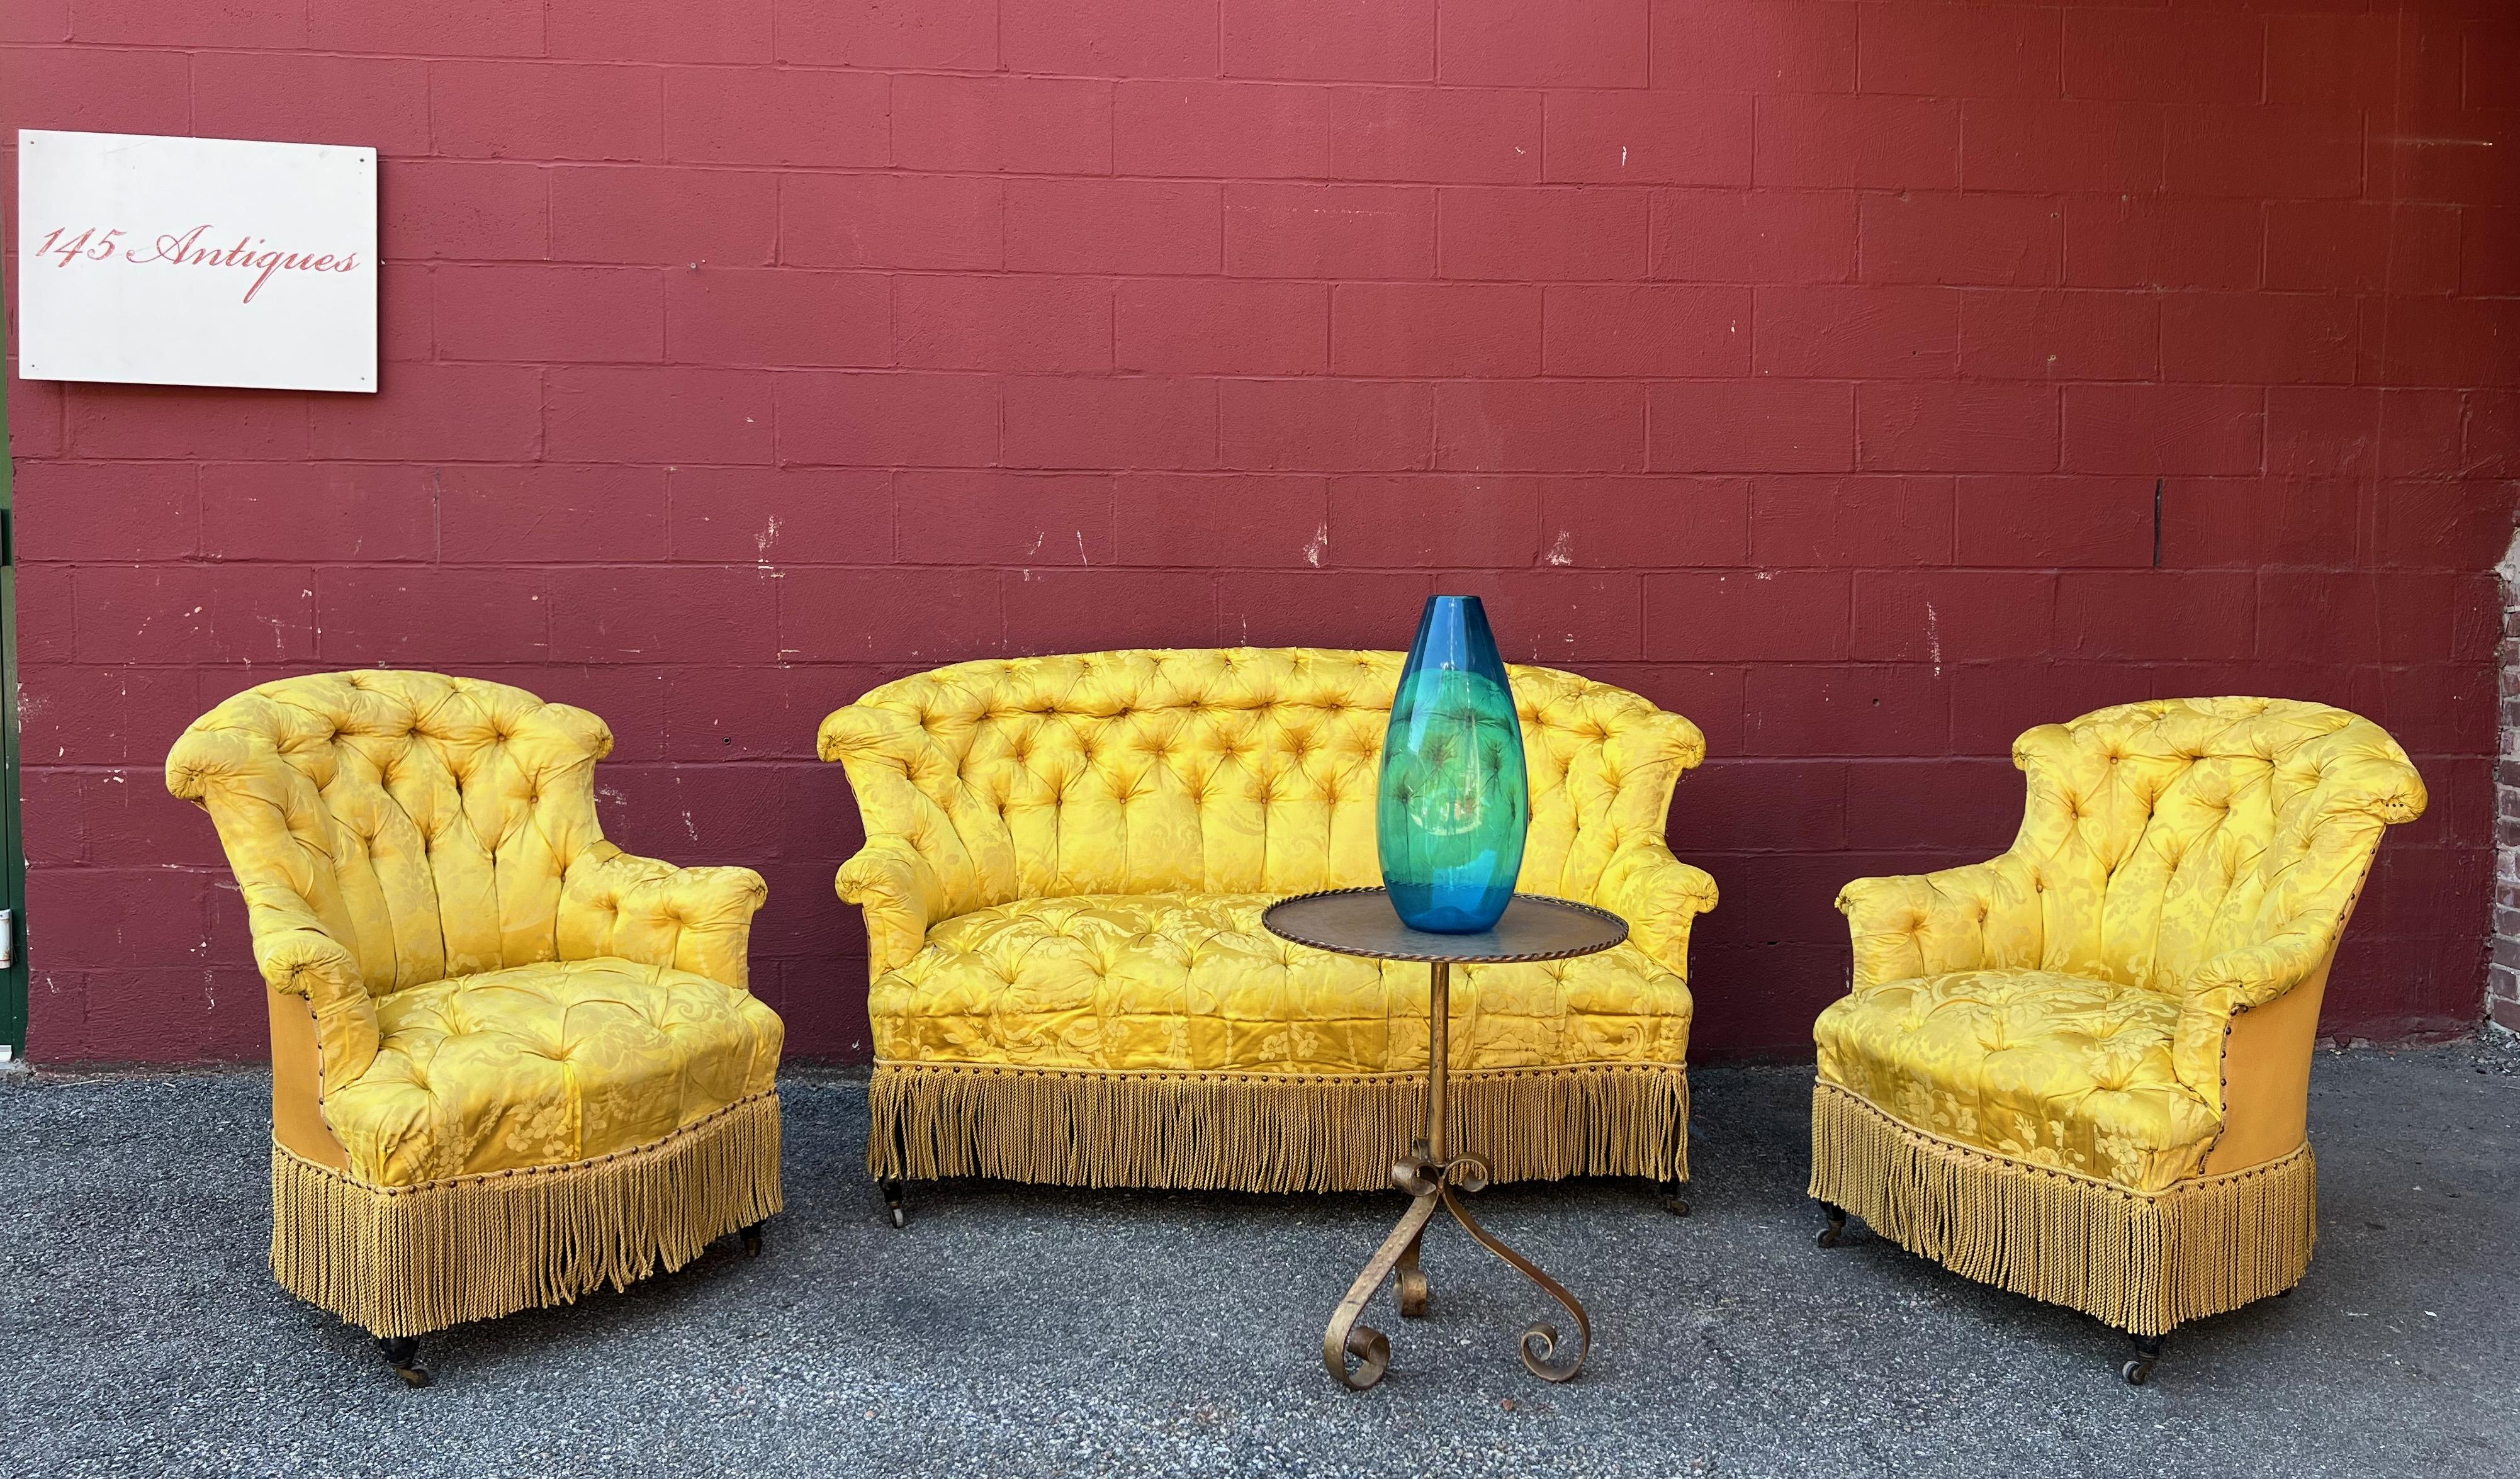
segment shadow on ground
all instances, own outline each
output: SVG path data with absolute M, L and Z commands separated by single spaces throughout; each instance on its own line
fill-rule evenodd
M 2509 1292 L 2520 1232 L 2512 1152 L 2520 1137 L 2520 1058 L 2475 1045 L 2321 1056 L 2313 1096 L 2322 1240 L 2300 1292 L 2182 1330 L 2148 1389 L 2117 1381 L 2122 1338 L 2077 1316 L 1965 1282 L 1868 1237 L 1823 1253 L 1802 1187 L 1807 1165 L 1807 1071 L 1712 1067 L 1696 1074 L 1694 1216 L 1670 1218 L 1638 1183 L 1492 1188 L 1474 1199 L 1486 1224 L 1569 1283 L 1593 1310 L 1598 1343 L 1579 1382 L 1550 1388 L 1522 1371 L 1514 1337 L 1553 1306 L 1444 1222 L 1429 1233 L 1432 1316 L 1403 1323 L 1384 1293 L 1367 1319 L 1393 1334 L 1396 1369 L 1374 1392 L 1344 1393 L 1319 1367 L 1323 1322 L 1402 1205 L 1399 1194 L 1307 1197 L 1070 1191 L 974 1183 L 915 1190 L 909 1231 L 895 1232 L 862 1173 L 865 1087 L 843 1076 L 797 1073 L 785 1081 L 788 1207 L 757 1262 L 724 1244 L 681 1273 L 575 1305 L 458 1329 L 423 1343 L 434 1389 L 403 1390 L 357 1332 L 283 1294 L 267 1276 L 267 1077 L 250 1073 L 18 1081 L 0 1091 L 9 1186 L 0 1213 L 0 1471 L 13 1475 L 164 1474 L 407 1475 L 1380 1474 L 1510 1475 L 2511 1474 L 2520 1438 L 2520 1315 Z

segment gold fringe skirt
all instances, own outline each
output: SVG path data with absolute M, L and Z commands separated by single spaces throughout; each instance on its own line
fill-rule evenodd
M 2282 1158 L 2241 1171 L 2183 1181 L 2159 1193 L 2138 1193 L 2089 1176 L 2029 1164 L 1951 1143 L 1899 1122 L 1847 1090 L 1822 1081 L 1814 1093 L 1811 1195 L 1857 1214 L 1879 1234 L 1966 1277 L 2080 1311 L 2136 1335 L 2161 1335 L 2189 1320 L 2222 1313 L 2293 1286 L 2308 1269 L 2316 1233 L 2315 1162 L 2307 1143 Z
M 1075 1187 L 1222 1189 L 1275 1192 L 1380 1189 L 1391 1185 L 1391 1165 L 1421 1133 L 1425 1091 L 1423 1074 L 1293 1075 L 1051 1070 L 983 1066 L 878 1063 L 871 1084 L 870 1170 L 878 1177 L 919 1180 L 972 1176 Z M 1451 1145 L 1480 1156 L 1497 1182 L 1605 1175 L 1686 1180 L 1688 1090 L 1685 1065 L 1596 1065 L 1456 1073 L 1447 1080 Z
M 647 1147 L 586 1161 L 461 1177 L 397 1188 L 369 1185 L 273 1144 L 273 1267 L 279 1281 L 294 1294 L 381 1336 L 419 1335 L 466 1322 L 567 1302 L 607 1284 L 615 1288 L 690 1263 L 712 1238 L 763 1220 L 781 1209 L 779 1106 L 775 1090 L 745 1098 Z

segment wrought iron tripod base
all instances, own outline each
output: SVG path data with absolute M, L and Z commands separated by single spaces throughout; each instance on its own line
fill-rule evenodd
M 1576 1336 L 1570 1349 L 1562 1348 L 1559 1329 L 1548 1320 L 1535 1321 L 1520 1336 L 1519 1350 L 1527 1369 L 1544 1380 L 1565 1383 L 1579 1374 L 1590 1349 L 1590 1320 L 1582 1304 L 1562 1285 L 1483 1228 L 1468 1212 L 1457 1193 L 1478 1191 L 1488 1184 L 1489 1167 L 1475 1155 L 1446 1155 L 1449 974 L 1447 963 L 1430 963 L 1430 1058 L 1424 1134 L 1392 1168 L 1393 1184 L 1413 1196 L 1411 1205 L 1351 1285 L 1325 1330 L 1323 1352 L 1328 1372 L 1352 1391 L 1373 1387 L 1389 1370 L 1392 1350 L 1387 1334 L 1360 1322 L 1365 1307 L 1387 1278 L 1394 1278 L 1401 1315 L 1413 1319 L 1424 1316 L 1432 1288 L 1419 1261 L 1423 1233 L 1439 1209 L 1448 1211 L 1472 1238 L 1554 1298 L 1573 1319 Z

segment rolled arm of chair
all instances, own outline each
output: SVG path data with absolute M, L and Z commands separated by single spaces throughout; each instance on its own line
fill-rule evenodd
M 1932 974 L 1983 968 L 2000 964 L 1992 925 L 2012 888 L 2006 857 L 1926 874 L 1855 879 L 1841 888 L 1834 905 L 1847 918 L 1851 933 L 1854 989 Z
M 315 1017 L 323 1082 L 329 1086 L 349 1085 L 372 1065 L 382 1042 L 381 1027 L 359 966 L 351 952 L 305 916 L 292 917 L 290 912 L 258 903 L 250 906 L 255 963 L 270 991 L 306 998 Z
M 2235 1014 L 2272 1002 L 2310 978 L 2329 959 L 2343 922 L 2333 915 L 2296 919 L 2290 927 L 2259 944 L 2228 950 L 2193 968 L 2182 984 L 2184 1000 L 2173 1043 L 2174 1068 L 2182 1084 L 2204 1098 L 2218 1116 L 2225 1112 L 2223 1061 L 2227 1031 Z
M 766 885 L 756 871 L 739 867 L 682 867 L 626 853 L 608 841 L 593 848 L 567 871 L 561 910 L 559 948 L 562 960 L 611 956 L 647 964 L 689 971 L 733 987 L 748 990 L 748 944 L 752 917 L 766 900 Z
M 902 837 L 876 837 L 837 871 L 835 886 L 839 899 L 862 907 L 869 943 L 871 979 L 909 962 L 922 946 L 927 929 L 946 917 L 945 888 L 932 864 Z
M 1596 895 L 1601 906 L 1629 921 L 1632 940 L 1648 955 L 1685 979 L 1688 976 L 1688 946 L 1694 917 L 1715 909 L 1720 895 L 1714 879 L 1702 870 L 1678 860 L 1660 837 L 1629 841 L 1612 856 Z

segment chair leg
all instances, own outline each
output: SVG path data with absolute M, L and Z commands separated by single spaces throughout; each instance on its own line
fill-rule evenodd
M 417 1365 L 418 1338 L 413 1336 L 376 1337 L 377 1348 L 394 1373 L 407 1385 L 416 1388 L 431 1385 L 430 1375 Z
M 762 1224 L 758 1223 L 739 1229 L 739 1236 L 743 1252 L 747 1258 L 757 1258 L 761 1253 L 763 1244 Z
M 1822 1202 L 1822 1206 L 1827 1218 L 1827 1226 L 1816 1238 L 1817 1246 L 1823 1248 L 1835 1248 L 1844 1242 L 1847 1215 L 1843 1208 L 1832 1203 Z
M 905 1184 L 902 1180 L 890 1178 L 878 1178 L 878 1185 L 888 1209 L 889 1219 L 896 1230 L 906 1228 Z
M 1691 1208 L 1685 1195 L 1688 1181 L 1675 1178 L 1659 1182 L 1656 1187 L 1656 1192 L 1665 1211 L 1673 1216 L 1686 1217 L 1690 1214 Z
M 2166 1336 L 2132 1335 L 2131 1339 L 2136 1355 L 2122 1364 L 2119 1373 L 2129 1385 L 2141 1386 L 2148 1382 L 2162 1352 Z

